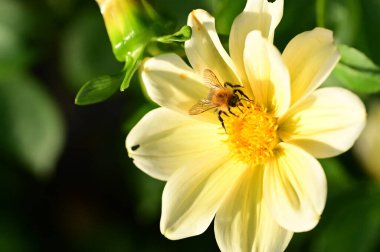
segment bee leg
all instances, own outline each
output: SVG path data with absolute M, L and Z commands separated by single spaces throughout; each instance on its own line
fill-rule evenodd
M 220 110 L 218 113 L 218 118 L 222 125 L 222 126 L 226 133 L 227 133 L 226 130 L 224 123 L 224 121 L 222 117 L 222 114 L 224 114 L 228 116 L 225 112 Z
M 219 111 L 219 113 L 229 117 L 229 115 L 224 111 Z
M 231 107 L 228 107 L 228 112 L 233 115 L 236 116 L 238 116 L 236 114 L 231 111 Z
M 228 86 L 232 88 L 243 88 L 243 86 L 239 84 L 232 84 L 228 82 L 227 83 L 226 81 L 225 86 Z
M 238 89 L 235 89 L 233 92 L 234 94 L 237 93 L 244 97 L 245 98 L 249 101 L 254 101 L 250 99 L 249 98 L 247 95 L 245 95 L 243 91 Z

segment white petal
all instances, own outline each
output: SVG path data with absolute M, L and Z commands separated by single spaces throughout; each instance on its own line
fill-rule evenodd
M 330 88 L 324 88 L 317 90 L 290 110 L 288 114 L 280 120 L 279 134 L 282 140 L 299 146 L 313 155 L 318 158 L 322 158 L 334 156 L 346 151 L 351 148 L 354 142 L 358 137 L 365 125 L 366 115 L 365 107 L 359 98 L 354 94 L 347 90 L 335 86 Z
M 228 147 L 223 155 L 217 154 L 211 155 L 207 155 L 199 159 L 195 159 L 193 163 L 175 172 L 166 185 L 163 193 L 162 206 L 162 213 L 160 225 L 161 231 L 168 239 L 179 239 L 200 234 L 205 231 L 212 221 L 220 205 L 228 193 L 234 186 L 236 182 L 245 169 L 245 164 L 239 163 L 235 160 L 230 158 Z
M 162 180 L 166 180 L 177 170 L 183 166 L 193 163 L 194 158 L 204 155 L 210 152 L 213 153 L 221 148 L 223 134 L 219 134 L 224 131 L 220 126 L 195 120 L 191 118 L 165 108 L 158 108 L 145 115 L 135 126 L 130 132 L 126 140 L 126 147 L 130 156 L 133 160 L 136 166 L 152 177 Z
M 263 171 L 263 167 L 252 168 L 246 170 L 244 175 L 240 178 L 232 192 L 221 206 L 216 215 L 215 220 L 215 233 L 217 242 L 221 251 L 226 252 L 232 251 L 236 252 L 261 251 L 284 251 L 291 239 L 293 232 L 288 231 L 280 226 L 273 218 L 266 204 L 262 199 Z
M 185 42 L 185 50 L 189 61 L 195 71 L 202 77 L 205 69 L 211 69 L 216 75 L 221 83 L 227 82 L 239 84 L 240 82 L 239 78 L 236 72 L 235 67 L 231 59 L 223 47 L 219 39 L 215 29 L 215 19 L 210 14 L 203 10 L 198 9 L 191 12 L 188 18 L 188 24 L 192 29 L 192 34 L 191 39 Z
M 145 87 L 150 98 L 155 102 L 161 106 L 180 112 L 184 114 L 188 114 L 191 107 L 207 96 L 210 88 L 203 83 L 203 79 L 192 70 L 178 55 L 170 53 L 172 54 L 165 54 L 146 60 L 143 65 L 141 76 Z M 210 121 L 218 122 L 217 117 L 213 111 L 209 111 L 193 117 Z
M 275 29 L 281 20 L 283 15 L 284 0 L 275 0 L 274 2 L 270 2 L 267 0 L 248 0 L 245 8 L 243 12 L 240 16 L 247 15 L 247 22 L 251 17 L 251 25 L 254 26 L 251 30 L 260 30 L 264 37 L 268 38 L 269 41 L 273 42 L 274 33 Z M 257 14 L 253 17 L 252 14 Z M 245 23 L 244 25 L 250 25 Z
M 309 154 L 301 149 L 290 144 L 280 143 L 275 155 L 266 165 L 264 169 L 264 198 L 275 219 L 280 225 L 289 230 L 296 232 L 300 232 L 307 231 L 315 227 L 319 221 L 320 217 L 325 205 L 327 193 L 327 184 L 324 172 L 318 161 Z
M 340 56 L 333 39 L 333 35 L 331 31 L 323 28 L 315 28 L 314 30 L 302 33 L 293 38 L 286 47 L 283 53 L 283 59 L 287 66 L 291 77 L 291 103 L 293 104 L 302 98 L 308 95 L 322 84 L 329 75 L 339 60 Z
M 281 55 L 277 49 L 266 39 L 262 37 L 260 31 L 252 31 L 247 37 L 244 53 L 244 62 L 246 71 L 255 99 L 267 108 L 268 112 L 272 112 L 277 116 L 283 115 L 288 109 L 290 101 L 290 82 L 288 70 L 282 60 Z
M 229 39 L 229 45 L 231 57 L 239 71 L 240 77 L 241 75 L 244 83 L 246 79 L 243 57 L 244 48 L 247 34 L 254 30 L 260 30 L 263 36 L 273 43 L 274 31 L 282 17 L 283 11 L 283 0 L 277 0 L 272 3 L 267 0 L 248 0 L 244 11 L 236 17 L 233 23 Z

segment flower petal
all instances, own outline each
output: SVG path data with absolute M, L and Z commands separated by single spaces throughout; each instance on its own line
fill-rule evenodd
M 292 108 L 286 116 L 280 120 L 279 133 L 282 140 L 296 145 L 302 148 L 318 158 L 324 158 L 334 156 L 346 151 L 351 148 L 354 142 L 358 137 L 364 127 L 366 118 L 366 113 L 364 105 L 356 95 L 345 89 L 336 87 L 318 89 L 310 96 L 302 101 Z
M 289 74 L 278 50 L 266 39 L 262 37 L 260 31 L 254 31 L 249 33 L 247 37 L 244 53 L 244 62 L 246 71 L 255 99 L 267 108 L 268 112 L 272 112 L 277 116 L 283 115 L 288 109 L 290 101 L 290 83 Z
M 246 38 L 249 33 L 254 30 L 259 30 L 263 35 L 266 38 L 271 42 L 273 42 L 274 32 L 282 17 L 284 0 L 277 0 L 272 3 L 267 0 L 248 0 L 244 10 L 241 14 L 236 17 L 232 25 L 229 41 L 229 48 L 231 57 L 236 66 L 243 81 L 245 84 L 247 80 L 244 67 L 243 56 Z
M 193 71 L 178 55 L 170 53 L 171 54 L 165 54 L 146 60 L 143 65 L 141 76 L 149 97 L 159 105 L 188 115 L 191 107 L 207 96 L 210 88 L 204 84 L 202 78 Z M 217 122 L 217 117 L 213 111 L 209 111 L 193 117 L 209 121 Z
M 198 159 L 194 159 L 193 163 L 175 172 L 166 185 L 163 193 L 162 206 L 162 213 L 160 225 L 161 231 L 168 239 L 179 239 L 200 234 L 205 231 L 212 221 L 220 205 L 223 201 L 225 197 L 234 185 L 245 169 L 245 164 L 230 158 L 228 147 L 226 147 L 224 154 L 218 153 L 211 155 L 206 155 Z
M 195 120 L 191 118 L 165 108 L 159 108 L 149 112 L 140 120 L 130 132 L 126 139 L 126 147 L 130 156 L 133 160 L 136 166 L 152 177 L 162 180 L 166 180 L 179 168 L 193 163 L 194 158 L 212 152 L 213 154 L 221 148 L 222 134 L 217 134 L 224 130 L 220 126 Z
M 379 153 L 380 147 L 380 136 L 379 132 L 380 118 L 380 101 L 376 99 L 375 101 L 372 101 L 368 110 L 368 119 L 365 127 L 363 131 L 354 146 L 353 149 L 356 155 L 362 163 L 365 170 L 374 178 L 380 183 L 380 157 Z
M 235 188 L 222 204 L 215 217 L 215 231 L 216 239 L 220 249 L 225 252 L 232 251 L 236 252 L 241 251 L 284 251 L 291 239 L 293 232 L 288 231 L 280 226 L 273 218 L 266 204 L 262 199 L 263 171 L 263 167 L 249 168 L 236 184 Z
M 221 83 L 227 82 L 239 84 L 240 81 L 233 63 L 231 59 L 223 47 L 218 37 L 215 27 L 215 19 L 207 12 L 198 8 L 190 13 L 188 19 L 188 24 L 192 29 L 192 34 L 191 39 L 185 42 L 185 50 L 189 61 L 195 71 L 202 77 L 205 69 L 210 69 L 215 73 Z
M 276 221 L 286 229 L 296 232 L 300 232 L 307 231 L 315 227 L 319 221 L 320 217 L 325 205 L 327 193 L 327 184 L 324 172 L 318 161 L 309 154 L 301 149 L 293 145 L 285 143 L 280 143 L 275 155 L 265 166 L 264 177 L 264 198 Z
M 322 84 L 329 75 L 339 60 L 340 56 L 333 39 L 333 35 L 331 31 L 323 28 L 315 28 L 314 30 L 302 33 L 293 38 L 286 47 L 283 53 L 283 59 L 289 70 L 291 78 L 291 104 L 308 95 Z

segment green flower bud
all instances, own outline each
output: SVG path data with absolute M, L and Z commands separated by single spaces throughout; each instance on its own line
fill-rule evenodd
M 147 43 L 152 36 L 152 32 L 148 25 L 148 21 L 149 19 L 140 1 L 134 0 L 96 0 L 100 8 L 112 46 L 114 54 L 117 60 L 124 62 L 127 56 L 137 50 L 143 45 Z

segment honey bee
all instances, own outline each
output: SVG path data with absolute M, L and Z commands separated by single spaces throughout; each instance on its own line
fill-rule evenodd
M 189 113 L 191 115 L 195 115 L 200 114 L 211 109 L 216 109 L 218 112 L 218 118 L 222 125 L 225 130 L 222 114 L 227 115 L 228 117 L 228 113 L 237 116 L 230 109 L 234 107 L 238 107 L 242 105 L 241 100 L 251 101 L 244 93 L 241 89 L 244 87 L 238 84 L 233 84 L 226 82 L 222 85 L 214 73 L 209 69 L 205 69 L 203 73 L 203 77 L 205 82 L 210 88 L 209 92 L 206 98 L 203 99 L 190 108 Z

